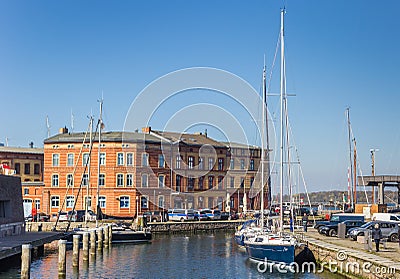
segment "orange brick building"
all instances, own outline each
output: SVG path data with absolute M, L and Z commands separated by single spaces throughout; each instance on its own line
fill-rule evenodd
M 42 195 L 42 211 L 52 214 L 62 211 L 70 211 L 75 205 L 75 209 L 83 209 L 87 207 L 95 211 L 97 202 L 105 215 L 124 217 L 132 217 L 145 211 L 172 208 L 217 208 L 224 209 L 228 206 L 237 212 L 243 202 L 243 192 L 248 192 L 252 184 L 259 183 L 256 175 L 260 162 L 260 148 L 237 144 L 233 145 L 216 141 L 203 134 L 183 134 L 168 132 L 153 131 L 148 127 L 141 132 L 106 132 L 101 134 L 101 141 L 99 146 L 98 133 L 94 135 L 91 146 L 89 136 L 84 133 L 68 133 L 65 129 L 62 133 L 44 140 L 44 185 Z M 248 196 L 248 210 L 253 206 L 254 200 Z

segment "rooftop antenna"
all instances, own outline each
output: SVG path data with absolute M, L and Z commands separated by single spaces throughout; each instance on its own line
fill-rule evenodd
M 49 123 L 49 118 L 47 114 L 46 119 L 47 134 L 48 139 L 50 136 L 50 127 L 51 127 Z

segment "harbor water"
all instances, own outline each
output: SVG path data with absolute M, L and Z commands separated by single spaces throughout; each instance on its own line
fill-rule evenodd
M 256 263 L 250 261 L 247 257 L 246 253 L 238 248 L 234 241 L 232 233 L 221 232 L 213 233 L 182 234 L 166 235 L 156 235 L 150 244 L 113 244 L 111 248 L 106 249 L 95 257 L 91 257 L 88 264 L 84 264 L 81 255 L 79 271 L 73 269 L 71 261 L 72 255 L 72 250 L 67 251 L 67 278 L 200 278 L 292 278 L 305 279 L 328 278 L 338 278 L 338 274 L 322 273 L 315 272 L 294 274 L 290 273 L 283 274 L 274 269 L 273 274 L 260 271 Z M 58 278 L 58 257 L 57 250 L 47 250 L 44 257 L 33 260 L 31 271 L 31 278 Z M 16 267 L 0 273 L 0 278 L 20 278 L 20 269 Z

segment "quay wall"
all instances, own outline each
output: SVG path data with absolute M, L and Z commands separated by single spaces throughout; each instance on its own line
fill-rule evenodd
M 243 223 L 243 221 L 238 221 L 209 221 L 187 222 L 180 222 L 182 223 L 174 222 L 152 223 L 148 223 L 148 225 L 151 229 L 151 232 L 156 233 L 169 233 L 188 232 L 205 231 L 224 230 L 228 231 L 233 230 L 237 227 Z
M 400 278 L 400 263 L 389 260 L 376 255 L 354 250 L 350 248 L 349 249 L 329 244 L 319 240 L 307 239 L 308 248 L 312 251 L 319 267 L 318 270 L 324 269 L 332 273 L 336 273 L 348 278 L 367 278 L 371 279 L 384 278 Z

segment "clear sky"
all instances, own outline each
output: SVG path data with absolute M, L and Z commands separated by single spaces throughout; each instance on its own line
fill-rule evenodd
M 400 1 L 344 0 L 327 1 L 315 0 L 257 1 L 9 1 L 2 0 L 0 5 L 0 106 L 2 117 L 0 128 L 0 142 L 6 143 L 6 137 L 10 146 L 27 146 L 32 141 L 38 146 L 43 146 L 43 140 L 47 137 L 46 116 L 49 116 L 52 136 L 63 126 L 71 127 L 71 111 L 74 116 L 74 131 L 86 131 L 89 114 L 98 115 L 98 99 L 104 95 L 104 119 L 107 130 L 122 130 L 127 113 L 136 96 L 149 84 L 158 78 L 173 71 L 191 67 L 209 67 L 221 69 L 238 75 L 259 91 L 264 55 L 270 72 L 279 32 L 280 8 L 286 5 L 286 55 L 288 92 L 297 95 L 289 98 L 289 111 L 294 137 L 309 190 L 345 189 L 347 182 L 348 151 L 345 109 L 349 106 L 353 132 L 356 139 L 361 169 L 364 174 L 371 174 L 370 148 L 378 148 L 376 155 L 376 174 L 399 174 L 400 152 L 400 131 L 397 126 L 400 114 L 398 89 L 400 57 Z M 198 92 L 172 101 L 163 108 L 159 118 L 149 122 L 154 129 L 163 129 L 167 119 L 188 105 L 207 102 L 229 108 L 232 115 L 240 117 L 225 99 L 206 92 Z M 254 125 L 247 119 L 239 121 L 246 127 L 250 142 L 259 140 L 250 135 Z M 277 98 L 271 97 L 270 113 L 277 114 Z M 279 92 L 278 83 L 274 80 L 270 91 Z M 278 64 L 273 70 L 275 79 L 279 77 Z M 209 136 L 219 138 L 219 134 L 210 129 Z

